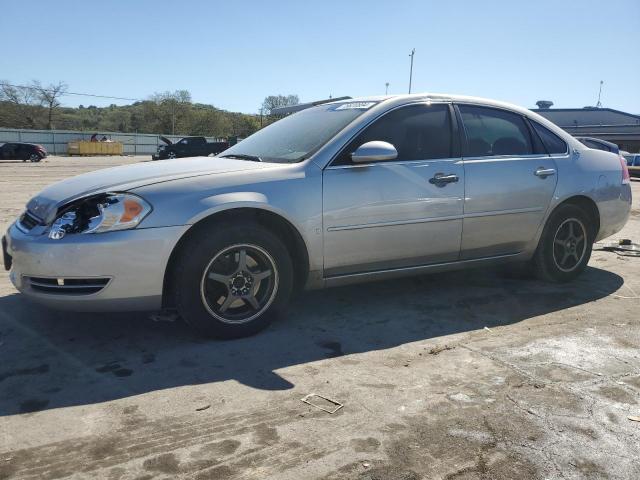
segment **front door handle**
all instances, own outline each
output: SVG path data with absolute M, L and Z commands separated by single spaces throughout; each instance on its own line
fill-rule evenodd
M 446 184 L 458 182 L 459 178 L 457 175 L 453 174 L 444 175 L 443 173 L 436 173 L 433 177 L 429 179 L 429 183 L 433 184 L 439 187 L 444 187 Z
M 537 177 L 545 178 L 549 176 L 555 175 L 556 171 L 555 169 L 551 168 L 547 168 L 539 167 L 534 173 Z

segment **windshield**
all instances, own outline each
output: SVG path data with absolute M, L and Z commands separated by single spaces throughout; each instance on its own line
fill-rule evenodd
M 307 158 L 353 120 L 377 102 L 342 102 L 333 104 L 317 106 L 307 109 L 284 118 L 260 130 L 224 152 L 221 156 L 225 157 L 240 156 L 258 158 L 262 161 L 269 162 L 294 163 Z

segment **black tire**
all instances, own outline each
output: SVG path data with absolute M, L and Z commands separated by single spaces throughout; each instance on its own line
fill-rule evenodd
M 38 154 L 31 154 L 29 158 L 29 161 L 32 163 L 37 163 L 41 161 L 42 157 Z
M 591 255 L 595 232 L 593 221 L 585 211 L 576 205 L 566 204 L 560 206 L 551 214 L 545 226 L 537 249 L 533 259 L 533 265 L 537 277 L 544 281 L 560 283 L 571 281 L 581 274 L 586 267 Z
M 279 238 L 266 229 L 256 224 L 247 222 L 238 224 L 218 223 L 196 230 L 181 247 L 176 261 L 172 279 L 176 308 L 185 321 L 205 336 L 226 339 L 245 337 L 261 331 L 286 310 L 293 285 L 293 268 L 291 259 L 285 246 Z M 228 283 L 212 280 L 209 275 L 221 276 L 210 270 L 219 262 L 227 264 L 240 256 L 234 252 L 245 248 L 245 259 L 255 263 L 256 267 L 245 267 L 245 273 L 251 275 L 250 268 L 260 269 L 254 257 L 273 267 L 261 268 L 264 272 L 272 269 L 272 275 L 265 279 L 264 301 L 257 300 L 259 292 L 263 289 L 262 280 L 252 279 L 248 287 L 253 293 L 246 297 L 253 297 L 260 309 L 256 309 L 241 297 L 234 296 L 231 289 L 235 287 L 231 276 L 242 276 L 235 264 L 230 265 L 235 271 L 229 274 Z M 240 311 L 240 320 L 221 318 L 232 314 L 227 312 Z M 231 297 L 231 302 L 224 313 L 220 310 Z M 209 293 L 211 288 L 219 293 Z M 241 279 L 243 288 L 245 280 Z

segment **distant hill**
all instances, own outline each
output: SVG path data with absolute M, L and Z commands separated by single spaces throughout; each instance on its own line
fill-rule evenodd
M 83 106 L 76 108 L 60 107 L 56 109 L 52 124 L 54 129 L 77 130 L 96 132 L 106 131 L 117 132 L 160 133 L 182 135 L 198 135 L 222 138 L 233 136 L 246 137 L 260 128 L 260 116 L 226 111 L 218 109 L 211 105 L 187 102 L 176 103 L 147 100 L 123 106 L 112 105 L 107 107 Z M 37 105 L 16 105 L 7 101 L 0 101 L 0 127 L 42 129 L 47 128 L 47 109 Z

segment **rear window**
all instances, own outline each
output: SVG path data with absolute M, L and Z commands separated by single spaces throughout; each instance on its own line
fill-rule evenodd
M 467 105 L 458 105 L 466 133 L 466 156 L 472 157 L 491 156 L 517 156 L 534 154 L 534 150 L 529 129 L 521 115 L 503 110 L 492 108 Z
M 611 148 L 604 144 L 599 143 L 588 139 L 583 139 L 583 143 L 590 148 L 596 149 L 604 151 L 611 152 Z
M 566 143 L 558 136 L 545 127 L 533 121 L 531 121 L 532 126 L 540 138 L 547 151 L 547 153 L 552 154 L 563 154 L 567 152 L 568 148 Z

